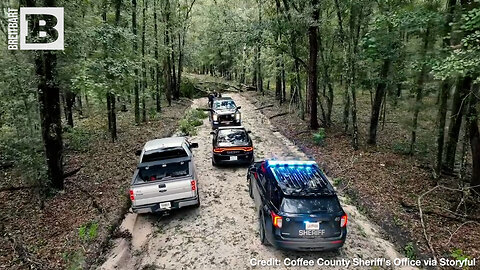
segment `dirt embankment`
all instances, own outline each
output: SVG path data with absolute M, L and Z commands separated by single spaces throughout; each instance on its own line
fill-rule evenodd
M 211 128 L 207 118 L 198 129 L 198 135 L 190 138 L 191 142 L 197 142 L 201 145 L 194 153 L 198 174 L 199 188 L 201 199 L 201 207 L 197 209 L 186 209 L 175 212 L 168 216 L 128 214 L 122 224 L 122 230 L 130 232 L 133 238 L 117 239 L 101 269 L 251 269 L 250 260 L 276 258 L 282 260 L 286 258 L 295 259 L 299 258 L 310 259 L 350 259 L 357 258 L 370 259 L 383 258 L 392 259 L 402 257 L 395 249 L 393 245 L 381 236 L 378 227 L 374 225 L 352 205 L 342 197 L 342 203 L 349 216 L 348 234 L 345 246 L 338 252 L 330 252 L 326 253 L 281 251 L 269 246 L 262 246 L 258 238 L 257 221 L 253 202 L 248 194 L 245 167 L 229 167 L 221 168 L 213 167 L 211 163 Z M 239 94 L 230 94 L 242 109 L 243 126 L 251 130 L 254 143 L 256 159 L 290 157 L 307 158 L 305 154 L 289 140 L 279 133 L 266 117 L 258 111 L 246 98 Z M 205 107 L 207 99 L 196 99 L 192 107 Z M 372 267 L 357 267 L 353 269 L 372 269 Z M 338 266 L 328 269 L 344 269 L 344 267 Z M 391 269 L 388 267 L 379 267 L 375 269 Z
M 40 199 L 36 191 L 30 189 L 0 192 L 1 199 L 0 204 L 0 269 L 66 269 L 70 266 L 94 263 L 98 258 L 99 251 L 106 244 L 112 230 L 122 218 L 127 208 L 127 189 L 136 161 L 135 150 L 141 148 L 145 140 L 172 135 L 179 121 L 190 105 L 190 101 L 182 100 L 165 109 L 156 119 L 140 125 L 134 125 L 133 112 L 118 112 L 118 142 L 111 143 L 105 131 L 106 115 L 91 111 L 91 116 L 75 122 L 76 126 L 91 135 L 88 145 L 80 145 L 84 151 L 73 150 L 70 142 L 66 140 L 65 160 L 67 172 L 81 168 L 77 173 L 65 180 L 65 190 L 52 195 L 45 200 L 45 207 L 40 210 Z M 23 182 L 21 173 L 14 170 L 0 171 L 0 177 L 9 178 L 11 182 L 21 186 Z M 88 229 L 84 233 L 79 232 L 81 227 Z

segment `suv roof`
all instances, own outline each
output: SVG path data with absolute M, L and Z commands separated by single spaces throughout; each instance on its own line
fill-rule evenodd
M 285 195 L 300 195 L 305 196 L 328 195 L 336 194 L 334 189 L 318 166 L 315 161 L 284 161 L 270 160 L 265 162 L 265 165 L 270 169 L 280 188 Z
M 218 98 L 214 98 L 214 100 L 234 100 L 230 97 L 216 97 Z
M 152 140 L 147 142 L 144 147 L 144 150 L 147 151 L 155 150 L 165 148 L 177 147 L 181 147 L 185 141 L 185 137 L 171 137 L 169 138 L 165 138 Z

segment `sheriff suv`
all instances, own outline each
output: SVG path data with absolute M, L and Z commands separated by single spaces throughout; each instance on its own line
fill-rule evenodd
M 213 136 L 212 145 L 213 143 L 212 158 L 212 165 L 215 166 L 218 164 L 250 164 L 254 161 L 253 144 L 249 135 L 250 131 L 247 131 L 243 126 L 236 126 L 232 127 L 220 127 L 216 130 L 211 132 Z
M 146 142 L 142 150 L 138 150 L 136 154 L 140 156 L 139 162 L 132 178 L 130 189 L 130 198 L 132 202 L 132 210 L 136 213 L 142 213 L 163 212 L 188 206 L 193 206 L 198 207 L 200 203 L 197 178 L 195 167 L 193 160 L 192 149 L 198 147 L 198 143 L 190 143 L 185 137 L 173 137 L 169 138 L 157 139 Z
M 339 249 L 345 242 L 347 231 L 347 216 L 340 204 L 334 189 L 318 166 L 314 161 L 288 161 L 268 160 L 251 164 L 247 176 L 250 196 L 254 199 L 257 212 L 259 228 L 259 235 L 261 243 L 266 245 L 271 244 L 278 248 L 305 251 L 318 251 Z
M 210 112 L 211 112 L 210 116 L 212 123 L 212 128 L 215 129 L 221 126 L 230 125 L 237 126 L 241 126 L 241 114 L 240 112 L 241 106 L 236 106 L 234 100 L 230 97 L 219 97 L 213 99 L 211 106 Z

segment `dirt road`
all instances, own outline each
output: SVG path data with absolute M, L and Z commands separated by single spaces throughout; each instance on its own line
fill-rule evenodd
M 283 262 L 285 258 L 295 259 L 300 258 L 317 260 L 319 258 L 339 260 L 344 259 L 353 260 L 353 258 L 371 259 L 384 258 L 392 260 L 402 256 L 396 252 L 392 244 L 381 237 L 376 226 L 372 225 L 355 207 L 347 204 L 342 197 L 342 203 L 349 216 L 348 232 L 346 244 L 339 252 L 320 253 L 316 252 L 296 252 L 280 251 L 273 248 L 261 245 L 258 237 L 257 222 L 253 203 L 248 194 L 245 167 L 237 168 L 214 168 L 211 164 L 211 129 L 207 118 L 198 129 L 198 135 L 191 138 L 191 142 L 198 142 L 200 146 L 194 153 L 198 171 L 201 205 L 200 209 L 188 209 L 175 212 L 168 216 L 128 214 L 122 224 L 122 230 L 131 231 L 132 239 L 117 239 L 115 245 L 101 269 L 245 269 L 256 268 L 251 266 L 251 259 L 265 259 L 276 258 Z M 254 142 L 256 159 L 275 157 L 288 157 L 306 158 L 305 154 L 272 127 L 268 120 L 259 112 L 255 111 L 255 107 L 239 94 L 230 94 L 242 109 L 243 125 L 252 131 L 252 138 Z M 206 107 L 207 99 L 196 99 L 192 107 Z M 401 269 L 398 267 L 351 267 L 348 269 Z M 342 265 L 324 269 L 346 269 Z M 274 269 L 286 268 L 282 263 Z M 267 270 L 270 267 L 255 267 Z

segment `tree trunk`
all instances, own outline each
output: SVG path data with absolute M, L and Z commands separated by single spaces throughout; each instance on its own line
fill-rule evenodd
M 460 78 L 456 84 L 455 91 L 453 97 L 451 113 L 451 119 L 448 131 L 448 135 L 446 151 L 445 168 L 448 171 L 453 171 L 454 169 L 456 152 L 464 111 L 464 101 L 466 97 L 467 91 L 470 87 L 472 78 L 471 80 L 470 76 L 465 78 Z
M 372 105 L 372 109 L 370 122 L 369 135 L 368 143 L 374 145 L 376 144 L 377 135 L 378 121 L 379 121 L 380 109 L 387 85 L 386 82 L 388 77 L 389 69 L 390 71 L 391 60 L 387 58 L 388 59 L 384 59 L 380 75 L 379 83 L 377 85 L 373 104 Z
M 437 119 L 438 126 L 437 127 L 437 136 L 436 140 L 437 144 L 436 163 L 435 165 L 436 177 L 439 177 L 441 173 L 443 157 L 444 150 L 445 134 L 446 117 L 448 109 L 448 98 L 451 87 L 451 80 L 444 80 L 441 84 L 439 96 L 439 107 Z M 451 23 L 453 20 L 455 8 L 457 0 L 448 0 L 447 5 L 447 9 L 445 21 L 443 31 L 443 48 L 448 48 L 451 43 L 451 34 L 452 28 Z
M 413 121 L 411 139 L 410 147 L 409 152 L 413 156 L 415 149 L 418 121 L 418 116 L 422 105 L 423 91 L 424 86 L 425 78 L 427 74 L 427 69 L 426 58 L 429 46 L 430 38 L 430 29 L 431 28 L 427 27 L 425 34 L 423 38 L 423 45 L 420 57 L 421 57 L 422 67 L 417 79 L 416 88 L 416 99 L 414 109 Z
M 67 119 L 67 125 L 73 128 L 74 127 L 73 112 L 73 108 L 75 101 L 75 94 L 72 92 L 68 90 L 66 90 L 65 93 L 65 111 Z
M 479 85 L 475 84 L 472 89 L 472 93 L 470 96 L 470 105 L 468 109 L 467 119 L 468 131 L 470 139 L 470 144 L 472 156 L 472 171 L 471 186 L 474 187 L 473 190 L 476 197 L 480 197 L 480 135 L 478 123 L 478 119 L 479 115 L 477 109 L 477 105 L 479 102 Z
M 80 91 L 79 94 L 76 95 L 77 109 L 79 115 L 82 116 L 83 116 L 83 107 L 82 98 L 82 94 Z
M 332 81 L 330 76 L 329 69 L 330 67 L 325 58 L 324 51 L 325 51 L 323 46 L 321 34 L 319 34 L 318 39 L 318 43 L 319 47 L 320 57 L 323 67 L 324 93 L 323 95 L 326 99 L 326 106 L 327 108 L 325 120 L 325 125 L 329 127 L 332 123 L 331 118 L 333 110 L 333 106 L 334 96 Z M 328 95 L 325 95 L 325 88 L 329 89 L 328 90 Z
M 166 92 L 166 98 L 169 106 L 171 106 L 172 98 L 172 87 L 173 89 L 172 80 L 172 74 L 170 54 L 167 53 L 164 64 L 164 73 L 166 89 L 165 94 Z M 164 17 L 165 19 L 164 24 L 165 22 L 165 33 L 164 38 L 165 42 L 164 43 L 165 47 L 169 47 L 170 45 L 170 0 L 166 0 L 165 3 Z
M 317 72 L 318 45 L 318 25 L 319 13 L 318 0 L 312 0 L 311 2 L 313 9 L 312 17 L 313 21 L 313 25 L 309 26 L 308 32 L 309 40 L 309 52 L 308 75 L 308 91 L 310 107 L 310 128 L 314 130 L 319 128 L 317 108 L 318 83 Z
M 42 136 L 43 144 L 46 158 L 47 168 L 47 173 L 52 187 L 56 189 L 63 189 L 64 185 L 62 129 L 61 122 L 60 97 L 59 98 L 60 91 L 56 79 L 57 59 L 56 52 L 52 51 L 37 51 L 35 54 L 35 71 L 38 78 L 38 97 Z M 45 6 L 52 7 L 56 6 L 55 0 L 45 0 Z M 36 2 L 27 0 L 27 6 L 34 7 Z
M 139 81 L 138 79 L 139 75 L 139 71 L 137 67 L 135 67 L 134 70 L 135 75 L 134 82 L 134 102 L 135 120 L 136 124 L 140 124 L 140 113 L 139 86 Z M 134 36 L 133 45 L 133 51 L 135 55 L 137 55 L 138 47 L 137 26 L 137 0 L 132 0 L 132 31 Z
M 159 112 L 161 111 L 161 103 L 160 82 L 160 69 L 159 62 L 160 64 L 159 53 L 159 49 L 158 30 L 157 9 L 157 0 L 154 0 L 154 32 L 155 38 L 154 36 L 155 42 L 155 60 L 157 61 L 155 67 L 155 79 L 156 77 L 155 85 L 156 89 L 155 89 L 156 111 Z
M 146 52 L 146 47 L 145 49 L 146 41 L 146 14 L 147 4 L 146 0 L 143 0 L 142 23 L 142 122 L 146 122 L 147 121 L 146 112 L 146 96 L 145 92 L 146 92 L 148 86 L 147 79 L 147 75 L 146 58 L 145 60 Z

